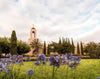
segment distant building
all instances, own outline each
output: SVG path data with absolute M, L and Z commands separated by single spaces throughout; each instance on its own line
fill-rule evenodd
M 30 34 L 30 38 L 28 40 L 28 44 L 30 45 L 31 49 L 31 51 L 25 55 L 30 55 L 37 54 L 36 52 L 35 48 L 33 48 L 31 47 L 31 43 L 35 41 L 33 40 L 38 40 L 39 42 L 39 39 L 37 39 L 37 35 L 36 30 L 34 27 L 34 23 L 33 26 L 31 29 Z M 39 49 L 39 53 L 38 54 L 40 53 L 42 53 L 42 49 Z

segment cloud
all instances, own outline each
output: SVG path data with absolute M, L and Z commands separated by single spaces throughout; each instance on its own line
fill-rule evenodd
M 56 41 L 60 38 L 58 37 L 70 37 L 74 38 L 76 42 L 79 41 L 84 41 L 83 39 L 86 39 L 88 36 L 88 40 L 85 41 L 86 42 L 92 41 L 90 38 L 92 38 L 96 33 L 95 39 L 92 40 L 95 41 L 97 41 L 99 33 L 97 30 L 94 30 L 100 26 L 100 1 L 98 0 L 82 0 L 43 0 L 8 0 L 0 0 L 0 34 L 2 37 L 5 36 L 10 37 L 12 30 L 16 30 L 17 37 L 20 41 L 21 40 L 28 42 L 28 38 L 30 37 L 30 30 L 32 26 L 32 24 L 34 24 L 36 29 L 37 29 L 37 36 L 40 40 L 44 41 L 45 40 L 48 42 L 52 41 Z

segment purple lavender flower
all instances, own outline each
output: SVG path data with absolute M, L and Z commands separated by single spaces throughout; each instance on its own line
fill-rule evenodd
M 69 59 L 71 59 L 73 55 L 71 54 L 73 53 L 68 53 L 64 55 Z
M 62 65 L 67 64 L 68 60 L 66 56 L 64 55 L 62 55 L 61 58 L 61 63 Z
M 1 61 L 0 64 L 0 71 L 2 71 L 6 69 L 6 65 L 4 65 Z
M 23 60 L 19 59 L 21 60 L 18 60 L 18 64 L 23 65 L 24 64 Z
M 97 78 L 100 79 L 100 76 Z
M 27 61 L 28 57 L 25 57 L 25 61 Z
M 6 71 L 7 74 L 11 72 L 11 68 L 8 68 Z
M 50 56 L 49 60 L 50 62 L 50 66 L 53 66 L 51 65 L 56 66 L 59 68 L 60 66 L 60 59 L 58 57 Z
M 23 57 L 23 55 L 18 55 L 18 59 L 24 58 Z
M 31 57 L 25 57 L 25 61 L 31 61 Z
M 33 75 L 34 74 L 34 70 L 30 69 L 27 71 L 28 76 L 29 75 Z
M 74 70 L 81 62 L 81 58 L 80 57 L 76 57 L 72 56 L 69 62 L 69 67 L 73 68 Z
M 46 58 L 44 54 L 40 54 L 37 59 L 39 61 L 46 61 Z
M 29 61 L 31 61 L 31 57 L 29 57 Z
M 12 55 L 8 54 L 6 56 L 7 58 L 11 58 L 9 57 Z
M 34 65 L 40 65 L 40 61 L 36 61 L 35 60 Z

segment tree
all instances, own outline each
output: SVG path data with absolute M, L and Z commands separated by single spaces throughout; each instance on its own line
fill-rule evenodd
M 59 44 L 61 44 L 61 38 L 59 38 Z
M 16 33 L 13 29 L 11 36 L 11 45 L 10 52 L 12 55 L 17 54 L 17 40 Z
M 66 42 L 68 41 L 64 38 L 61 39 L 63 40 L 59 39 L 58 43 L 56 42 L 51 42 L 53 43 L 49 44 L 50 46 L 50 52 L 58 52 L 59 54 L 63 54 L 68 53 L 72 51 L 72 44 L 71 44 L 69 39 L 68 38 L 69 42 Z M 61 43 L 61 41 L 62 41 L 62 42 Z
M 72 52 L 74 55 L 75 49 L 74 43 L 72 38 Z
M 20 54 L 24 54 L 30 51 L 30 47 L 27 43 L 20 40 L 21 41 L 17 41 L 17 53 Z
M 81 54 L 84 55 L 83 46 L 82 42 L 80 43 L 81 45 L 80 44 L 81 47 Z
M 79 43 L 77 41 L 77 54 L 80 54 Z
M 46 54 L 46 42 L 44 40 L 44 48 L 43 51 L 44 49 L 44 54 Z
M 84 52 L 89 53 L 87 54 L 91 57 L 89 58 L 99 58 L 100 54 L 100 44 L 98 43 L 90 42 L 90 44 L 89 42 L 85 48 L 84 47 Z
M 50 53 L 50 45 L 48 43 L 47 52 L 49 55 Z
M 1 44 L 0 46 L 0 59 L 2 55 L 2 53 Z
M 40 48 L 42 48 L 42 44 L 40 43 L 38 39 L 36 39 L 31 43 L 31 47 L 34 48 L 35 48 L 36 53 L 38 53 Z
M 10 39 L 6 37 L 0 37 L 0 45 L 2 50 L 3 51 L 1 52 L 6 54 L 10 52 Z

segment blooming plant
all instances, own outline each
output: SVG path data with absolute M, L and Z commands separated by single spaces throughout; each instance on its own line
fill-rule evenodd
M 55 75 L 57 71 L 58 71 L 62 64 L 63 66 L 64 64 L 65 69 L 64 67 L 65 70 L 67 65 L 67 69 L 69 67 L 72 69 L 76 69 L 79 64 L 80 66 L 81 60 L 81 58 L 79 57 L 74 56 L 70 53 L 66 53 L 68 54 L 55 56 L 50 56 L 48 60 L 46 60 L 46 56 L 44 54 L 40 54 L 37 58 L 37 61 L 34 62 L 34 64 L 32 62 L 32 69 L 27 70 L 28 79 L 30 79 L 35 73 L 36 72 L 37 72 L 35 67 L 39 67 L 41 72 L 40 73 L 43 79 L 44 77 L 47 78 L 48 78 L 48 75 L 43 75 L 44 73 L 47 74 L 46 69 L 46 65 L 48 65 L 46 62 L 49 62 L 49 67 L 50 65 L 52 68 L 52 79 L 55 79 Z M 0 74 L 4 73 L 2 72 L 7 72 L 5 73 L 9 75 L 10 73 L 12 77 L 10 78 L 13 79 L 18 79 L 19 77 L 19 76 L 21 69 L 21 65 L 24 65 L 23 56 L 21 55 L 16 56 L 18 55 L 12 55 L 8 54 L 7 53 L 6 58 L 1 58 L 0 61 Z M 31 57 L 25 57 L 25 61 L 31 60 Z M 17 66 L 18 64 L 18 70 L 17 73 L 15 69 L 14 69 L 16 64 Z M 36 65 L 34 68 L 33 69 L 33 65 Z M 7 78 L 7 77 L 8 76 L 4 77 Z M 67 73 L 66 76 L 68 75 Z M 65 78 L 67 79 L 67 77 Z

